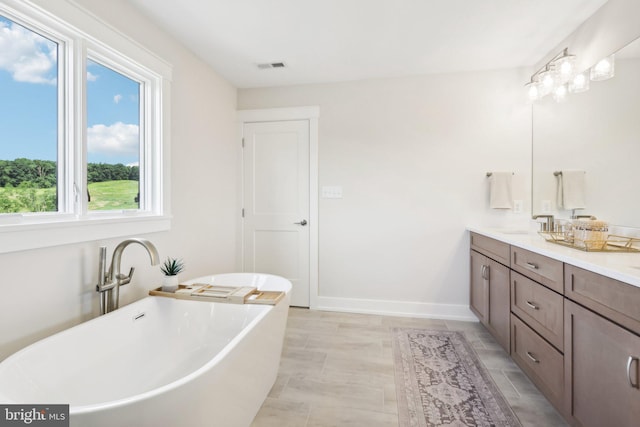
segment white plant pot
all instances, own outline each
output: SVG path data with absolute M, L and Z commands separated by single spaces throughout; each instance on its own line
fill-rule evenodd
M 165 292 L 174 292 L 178 289 L 179 281 L 178 277 L 179 276 L 176 275 L 172 276 L 163 276 L 162 291 Z

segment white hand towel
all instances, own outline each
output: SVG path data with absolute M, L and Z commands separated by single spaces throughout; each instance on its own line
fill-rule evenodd
M 492 172 L 490 179 L 490 208 L 495 209 L 511 209 L 513 197 L 512 196 L 512 172 Z
M 557 177 L 558 181 L 557 192 L 557 203 L 559 208 L 567 210 L 580 209 L 586 209 L 585 198 L 585 171 L 579 170 L 563 170 Z

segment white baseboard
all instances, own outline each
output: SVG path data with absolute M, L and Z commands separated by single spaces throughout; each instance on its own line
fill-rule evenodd
M 318 306 L 312 306 L 311 309 L 321 310 L 393 316 L 426 318 L 467 321 L 478 321 L 478 319 L 470 310 L 468 306 L 463 305 L 412 302 L 377 300 L 325 297 L 319 296 L 316 301 Z

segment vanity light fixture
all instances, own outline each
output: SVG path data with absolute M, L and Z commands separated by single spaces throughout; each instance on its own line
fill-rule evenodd
M 599 81 L 608 79 L 614 76 L 615 72 L 614 54 L 605 58 L 589 69 L 580 73 L 575 72 L 576 56 L 569 53 L 568 48 L 564 48 L 561 52 L 556 55 L 532 75 L 530 81 L 525 85 L 529 101 L 534 102 L 551 93 L 556 102 L 560 102 L 565 101 L 568 93 L 580 93 L 588 90 L 590 86 L 590 81 Z

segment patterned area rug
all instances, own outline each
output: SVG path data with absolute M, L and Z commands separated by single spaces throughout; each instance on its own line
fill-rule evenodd
M 399 427 L 463 426 L 520 427 L 522 426 L 475 352 L 462 333 L 449 331 L 394 328 L 392 332 L 399 419 Z

